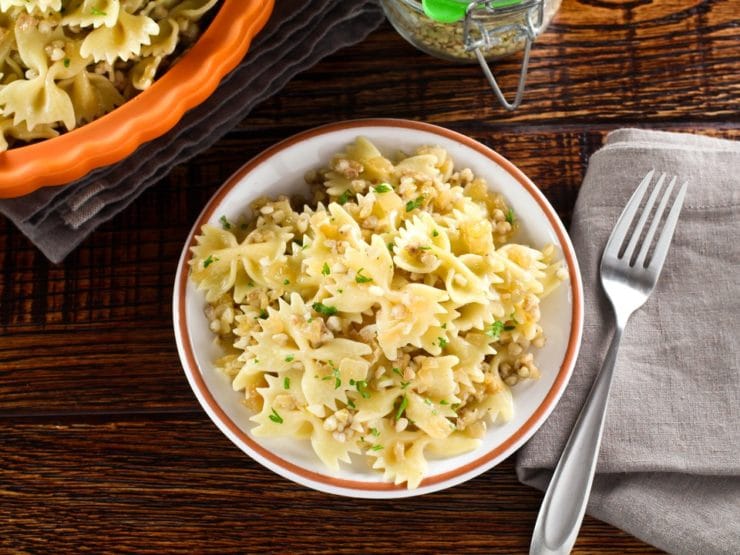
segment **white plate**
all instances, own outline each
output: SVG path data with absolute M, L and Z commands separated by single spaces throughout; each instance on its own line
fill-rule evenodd
M 198 218 L 183 249 L 175 281 L 173 305 L 173 322 L 179 354 L 189 383 L 205 411 L 226 436 L 253 459 L 282 476 L 301 484 L 328 493 L 367 498 L 391 498 L 421 495 L 461 483 L 491 468 L 513 453 L 538 429 L 553 409 L 569 380 L 580 344 L 583 315 L 581 278 L 573 249 L 562 223 L 547 200 L 525 175 L 506 159 L 472 139 L 440 127 L 407 120 L 359 120 L 334 124 L 307 131 L 275 145 L 246 164 L 219 189 Z M 237 221 L 253 200 L 260 196 L 305 195 L 307 189 L 303 177 L 306 171 L 327 165 L 330 158 L 359 136 L 366 136 L 383 152 L 408 151 L 425 144 L 439 145 L 450 153 L 457 168 L 469 167 L 475 174 L 484 177 L 493 190 L 501 192 L 517 216 L 522 228 L 517 239 L 539 248 L 548 243 L 559 244 L 571 278 L 543 301 L 541 324 L 548 339 L 545 347 L 534 352 L 542 378 L 513 387 L 515 417 L 503 426 L 490 426 L 479 449 L 450 459 L 430 460 L 428 476 L 417 489 L 411 490 L 383 481 L 382 474 L 369 468 L 363 455 L 336 474 L 331 473 L 314 454 L 308 441 L 256 438 L 251 435 L 250 411 L 241 403 L 243 394 L 232 390 L 229 380 L 214 368 L 213 362 L 219 354 L 204 313 L 205 299 L 188 277 L 189 250 L 203 223 L 216 223 L 222 215 Z

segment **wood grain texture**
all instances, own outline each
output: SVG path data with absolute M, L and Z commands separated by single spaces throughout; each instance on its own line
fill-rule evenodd
M 334 497 L 305 489 L 275 476 L 243 455 L 200 414 L 188 418 L 118 419 L 79 423 L 71 422 L 17 423 L 4 427 L 3 464 L 0 473 L 4 503 L 0 505 L 0 546 L 13 550 L 33 552 L 53 548 L 54 552 L 219 553 L 267 552 L 363 553 L 440 552 L 483 553 L 523 552 L 535 518 L 531 508 L 537 505 L 540 493 L 512 482 L 513 464 L 507 461 L 499 468 L 453 489 L 410 500 L 362 500 Z M 578 550 L 582 553 L 650 553 L 628 536 L 590 518 L 586 521 Z M 85 454 L 70 458 L 70 451 Z
M 496 106 L 478 67 L 439 62 L 416 51 L 385 25 L 361 44 L 340 52 L 299 76 L 215 146 L 174 171 L 86 241 L 61 265 L 51 265 L 7 220 L 0 220 L 0 499 L 0 553 L 177 553 L 393 553 L 397 552 L 526 553 L 542 494 L 516 482 L 512 460 L 469 482 L 443 492 L 404 501 L 366 501 L 327 496 L 280 479 L 242 454 L 206 419 L 184 379 L 175 348 L 170 316 L 173 277 L 182 245 L 199 211 L 218 186 L 244 162 L 273 143 L 314 125 L 357 117 L 406 117 L 444 125 L 484 142 L 517 164 L 544 192 L 567 223 L 590 157 L 612 128 L 638 126 L 740 138 L 740 53 L 736 2 L 677 0 L 658 1 L 566 0 L 553 25 L 535 47 L 525 104 L 511 115 Z M 606 524 L 586 518 L 576 553 L 657 553 L 653 548 Z M 511 87 L 519 67 L 514 59 L 496 65 L 505 85 Z

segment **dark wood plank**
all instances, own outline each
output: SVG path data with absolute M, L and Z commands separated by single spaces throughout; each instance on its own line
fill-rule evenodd
M 676 0 L 656 2 L 608 2 L 565 0 L 551 27 L 540 38 L 533 49 L 525 100 L 517 112 L 507 113 L 497 103 L 478 65 L 458 65 L 432 58 L 405 42 L 387 24 L 348 55 L 339 54 L 296 79 L 243 124 L 250 129 L 255 124 L 268 126 L 313 125 L 331 120 L 396 115 L 443 123 L 469 121 L 483 128 L 493 126 L 549 125 L 610 123 L 652 125 L 690 120 L 706 122 L 737 121 L 740 92 L 740 37 L 737 32 L 737 4 L 721 0 Z M 519 64 L 517 57 L 497 62 L 494 69 L 505 91 L 512 91 L 518 78 Z
M 3 501 L 0 505 L 0 547 L 13 552 L 97 553 L 120 552 L 153 553 L 169 552 L 198 553 L 398 553 L 402 552 L 525 553 L 541 494 L 516 482 L 511 461 L 467 483 L 449 490 L 407 500 L 362 500 L 323 495 L 278 477 L 249 459 L 229 443 L 203 415 L 185 419 L 105 420 L 83 423 L 60 421 L 13 423 L 4 425 L 0 484 Z M 660 553 L 637 545 L 632 538 L 596 520 L 587 517 L 576 553 Z

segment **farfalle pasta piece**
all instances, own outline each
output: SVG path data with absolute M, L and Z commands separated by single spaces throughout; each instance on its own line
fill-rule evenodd
M 54 124 L 61 121 L 68 130 L 76 127 L 76 121 L 73 104 L 68 94 L 58 86 L 54 79 L 54 72 L 50 72 L 45 51 L 45 47 L 55 40 L 62 40 L 64 36 L 59 28 L 48 32 L 41 32 L 36 24 L 30 21 L 30 16 L 19 16 L 14 29 L 19 57 L 28 69 L 29 79 L 19 79 L 0 88 L 0 105 L 5 116 L 13 115 L 13 124 L 17 126 L 24 122 L 30 131 L 40 124 Z
M 481 188 L 482 179 L 455 171 L 450 155 L 438 147 L 423 147 L 391 164 L 372 143 L 360 137 L 307 180 L 322 187 L 321 202 L 296 212 L 285 199 L 274 202 L 259 200 L 252 208 L 258 216 L 243 240 L 229 230 L 205 225 L 192 254 L 192 278 L 206 293 L 211 328 L 229 349 L 218 364 L 255 413 L 255 435 L 307 438 L 319 459 L 335 471 L 353 453 L 364 453 L 387 480 L 417 488 L 428 471 L 427 457 L 450 457 L 476 448 L 487 427 L 511 420 L 514 408 L 511 389 L 519 380 L 536 378 L 539 373 L 529 348 L 543 343 L 539 304 L 542 297 L 566 277 L 551 245 L 541 250 L 505 241 L 513 227 L 504 221 L 507 208 L 500 197 Z
M 142 46 L 151 44 L 152 36 L 159 34 L 159 27 L 154 20 L 144 15 L 135 15 L 120 9 L 115 25 L 109 27 L 105 25 L 99 27 L 89 33 L 82 43 L 80 49 L 81 54 L 86 57 L 91 56 L 94 62 L 105 61 L 112 65 L 117 59 L 125 61 L 140 54 Z
M 60 81 L 60 87 L 67 92 L 72 102 L 76 119 L 78 125 L 89 122 L 121 105 L 125 100 L 112 83 L 103 76 L 82 70 L 76 76 L 64 81 Z
M 70 9 L 64 10 L 64 15 L 62 18 L 62 25 L 98 28 L 102 26 L 110 28 L 114 27 L 118 21 L 121 10 L 120 0 L 84 0 L 77 1 L 75 6 Z

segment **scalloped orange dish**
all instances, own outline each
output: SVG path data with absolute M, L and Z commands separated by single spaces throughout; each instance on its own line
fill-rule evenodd
M 273 8 L 274 0 L 224 0 L 213 20 L 192 48 L 148 89 L 99 119 L 57 137 L 0 153 L 0 198 L 10 198 L 24 195 L 46 186 L 56 186 L 68 183 L 85 175 L 95 169 L 120 161 L 144 143 L 161 136 L 174 127 L 186 111 L 203 102 L 216 88 L 223 77 L 238 64 L 247 51 L 252 40 L 268 20 Z

